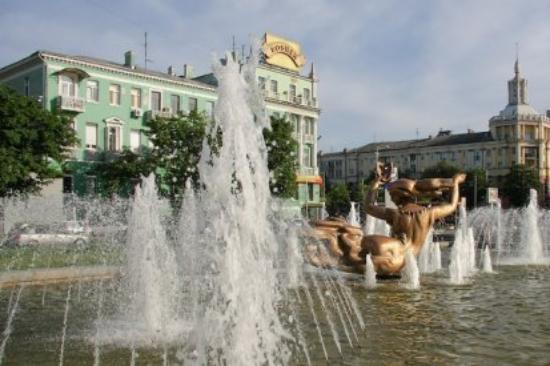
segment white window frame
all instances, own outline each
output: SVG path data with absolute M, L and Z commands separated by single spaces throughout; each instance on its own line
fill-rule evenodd
M 77 88 L 78 84 L 75 80 L 75 76 L 69 74 L 63 73 L 64 74 L 59 74 L 58 79 L 58 92 L 60 96 L 74 98 L 78 96 L 78 93 Z M 68 94 L 64 93 L 64 89 L 65 81 L 70 81 L 70 84 L 68 84 L 68 89 L 69 93 Z
M 120 106 L 121 102 L 121 93 L 122 89 L 120 84 L 110 84 L 109 87 L 109 104 L 112 106 Z M 113 93 L 116 93 L 118 97 L 113 101 L 112 97 Z
M 176 114 L 182 110 L 181 105 L 181 96 L 176 94 L 171 94 L 170 99 L 170 104 L 171 112 L 174 114 Z M 177 106 L 174 106 L 174 100 L 177 100 Z
M 105 151 L 114 152 L 118 152 L 122 151 L 123 143 L 123 130 L 124 122 L 118 118 L 112 117 L 105 120 L 106 124 L 105 129 Z M 118 138 L 115 137 L 115 148 L 113 149 L 110 148 L 110 131 L 111 127 L 116 129 Z
M 86 98 L 87 102 L 99 103 L 99 82 L 96 80 L 87 80 L 86 83 Z M 90 90 L 94 90 L 94 88 L 90 88 L 91 84 L 92 85 L 95 84 L 95 96 L 90 97 L 90 93 L 89 92 Z
M 142 107 L 142 88 L 132 87 L 130 93 L 131 108 L 134 109 L 141 109 Z
M 139 150 L 142 144 L 142 131 L 139 129 L 131 129 L 130 132 L 130 150 L 135 152 Z M 138 137 L 137 144 L 137 146 L 133 146 L 133 136 L 135 136 L 136 132 Z
M 150 101 L 149 105 L 151 110 L 156 111 L 162 111 L 163 107 L 163 94 L 161 90 L 151 89 L 150 92 L 149 101 Z M 152 98 L 154 93 L 159 93 L 160 97 L 160 108 L 157 110 L 155 110 L 153 104 L 153 100 Z
M 95 123 L 88 122 L 87 124 L 86 122 L 85 137 L 85 148 L 88 150 L 95 150 L 97 149 L 98 141 L 98 125 Z M 95 141 L 94 143 L 90 143 L 89 138 L 89 127 L 91 128 L 95 128 Z

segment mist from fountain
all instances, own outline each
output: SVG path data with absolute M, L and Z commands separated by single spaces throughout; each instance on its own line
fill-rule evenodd
M 406 251 L 405 258 L 405 267 L 401 271 L 402 276 L 400 280 L 399 285 L 403 287 L 410 290 L 415 290 L 420 288 L 420 272 L 418 266 L 416 257 L 410 249 Z
M 365 224 L 363 227 L 363 231 L 365 235 L 380 235 L 389 236 L 391 229 L 389 225 L 385 221 L 372 216 L 367 214 L 365 218 Z
M 476 240 L 482 247 L 489 246 L 495 253 L 496 265 L 544 265 L 550 264 L 550 211 L 538 208 L 536 190 L 531 190 L 528 204 L 525 208 L 503 210 L 498 202 L 496 205 L 476 209 L 471 212 L 469 221 L 474 230 Z
M 427 235 L 425 242 L 423 245 L 418 257 L 418 265 L 420 273 L 433 273 L 441 269 L 441 254 L 440 250 L 439 243 L 433 241 L 433 229 L 431 229 Z
M 354 202 L 350 202 L 350 210 L 347 219 L 348 224 L 356 226 L 360 226 L 360 213 L 357 208 L 358 208 L 358 203 Z
M 465 207 L 465 201 L 459 206 L 459 220 L 455 235 L 455 239 L 451 250 L 449 268 L 450 283 L 459 285 L 465 283 L 470 276 L 476 272 L 475 254 L 476 246 L 473 229 L 468 224 L 467 213 Z
M 365 284 L 366 288 L 371 289 L 376 287 L 377 283 L 375 268 L 372 259 L 371 254 L 367 254 L 366 259 L 365 281 Z

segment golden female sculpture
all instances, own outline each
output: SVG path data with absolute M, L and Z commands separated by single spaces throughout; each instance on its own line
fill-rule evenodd
M 458 174 L 449 179 L 436 178 L 419 180 L 401 179 L 394 182 L 388 183 L 391 167 L 383 167 L 378 163 L 376 177 L 372 183 L 364 203 L 367 214 L 386 221 L 391 227 L 392 231 L 391 236 L 373 235 L 363 235 L 361 228 L 347 224 L 344 220 L 331 218 L 314 222 L 312 236 L 328 243 L 326 250 L 322 247 L 312 244 L 306 246 L 306 257 L 311 264 L 322 267 L 329 266 L 352 272 L 364 273 L 366 256 L 370 252 L 377 275 L 386 276 L 397 275 L 405 265 L 405 255 L 407 250 L 411 250 L 416 257 L 419 253 L 428 233 L 436 220 L 450 215 L 456 210 L 459 200 L 459 186 L 465 179 L 465 174 Z M 430 207 L 421 206 L 415 202 L 418 197 L 425 196 L 440 196 L 444 190 L 451 190 L 450 202 Z M 388 208 L 375 205 L 379 187 L 387 183 L 391 198 L 398 208 Z

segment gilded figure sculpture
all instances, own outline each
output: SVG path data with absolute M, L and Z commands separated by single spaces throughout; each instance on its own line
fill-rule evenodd
M 435 221 L 451 215 L 456 211 L 459 201 L 459 185 L 464 182 L 466 174 L 458 174 L 451 178 L 439 178 L 415 180 L 407 179 L 400 179 L 393 182 L 389 182 L 392 167 L 378 163 L 375 176 L 364 202 L 365 209 L 368 214 L 384 221 L 391 227 L 391 236 L 375 235 L 364 235 L 360 227 L 349 225 L 341 218 L 330 218 L 314 222 L 309 236 L 318 239 L 317 243 L 310 242 L 306 245 L 305 254 L 306 258 L 312 265 L 320 267 L 331 267 L 350 272 L 365 273 L 366 254 L 370 254 L 378 276 L 394 276 L 399 274 L 405 264 L 405 254 L 409 249 L 417 257 Z M 384 184 L 397 208 L 382 207 L 375 204 L 378 191 Z M 433 201 L 433 197 L 442 197 L 444 191 L 450 191 L 450 200 L 436 205 Z M 420 197 L 429 198 L 429 204 L 423 205 L 416 203 Z

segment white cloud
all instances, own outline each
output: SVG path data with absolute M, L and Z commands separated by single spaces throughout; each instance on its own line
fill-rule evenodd
M 323 111 L 320 122 L 321 146 L 324 150 L 358 146 L 373 140 L 415 138 L 417 128 L 422 136 L 435 133 L 441 127 L 460 132 L 470 128 L 485 130 L 489 118 L 506 105 L 506 81 L 512 77 L 516 41 L 520 43 L 521 60 L 525 76 L 529 79 L 531 102 L 541 112 L 550 106 L 550 73 L 546 72 L 549 66 L 550 10 L 543 1 L 516 1 L 508 0 L 444 2 L 440 1 L 326 1 L 318 0 L 290 1 L 247 0 L 190 2 L 145 0 L 105 3 L 100 0 L 77 2 L 65 0 L 47 4 L 37 0 L 7 5 L 0 16 L 0 64 L 7 64 L 42 48 L 119 60 L 126 49 L 134 49 L 142 60 L 143 31 L 149 31 L 150 53 L 154 68 L 163 70 L 172 63 L 179 71 L 184 63 L 192 63 L 198 72 L 208 72 L 212 51 L 220 54 L 231 45 L 231 37 L 235 34 L 238 44 L 248 43 L 249 35 L 261 36 L 264 31 L 271 31 L 301 42 L 307 59 L 316 63 L 320 81 L 320 98 Z

